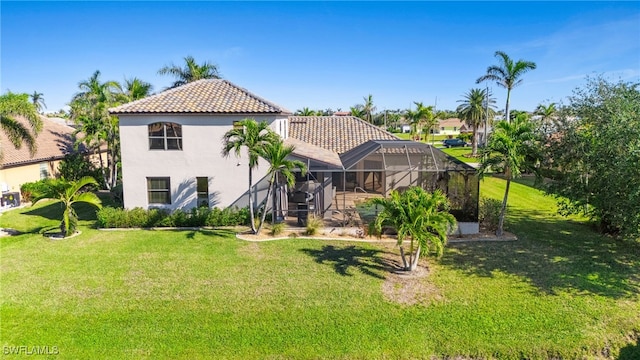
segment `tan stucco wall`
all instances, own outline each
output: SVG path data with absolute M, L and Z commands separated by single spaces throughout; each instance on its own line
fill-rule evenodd
M 25 183 L 37 181 L 41 179 L 40 168 L 40 163 L 36 163 L 34 164 L 30 164 L 14 167 L 0 169 L 0 190 L 4 189 L 2 184 L 6 184 L 8 188 L 8 192 L 20 192 L 20 186 Z M 49 177 L 54 177 L 57 173 L 57 171 L 60 160 L 54 160 L 52 161 L 48 161 L 42 162 L 46 164 Z

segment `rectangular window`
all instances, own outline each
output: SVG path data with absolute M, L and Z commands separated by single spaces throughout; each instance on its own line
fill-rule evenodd
M 45 162 L 43 162 L 39 164 L 40 168 L 40 179 L 45 179 L 49 177 L 49 173 L 47 167 L 47 163 Z
M 149 149 L 154 150 L 182 150 L 182 128 L 180 124 L 168 122 L 164 123 L 159 122 L 148 125 L 149 145 Z
M 147 178 L 148 204 L 171 204 L 170 187 L 170 178 L 166 177 Z
M 208 181 L 208 177 L 197 177 L 197 207 L 209 207 Z

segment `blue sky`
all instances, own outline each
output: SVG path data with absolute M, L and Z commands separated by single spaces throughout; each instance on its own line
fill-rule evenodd
M 477 85 L 474 80 L 485 73 L 487 66 L 497 63 L 493 52 L 503 50 L 513 58 L 534 61 L 539 68 L 524 75 L 524 83 L 512 92 L 512 109 L 532 110 L 540 103 L 563 101 L 576 87 L 585 84 L 585 76 L 601 74 L 612 80 L 640 81 L 640 2 L 232 2 L 1 2 L 1 56 L 0 88 L 2 92 L 42 92 L 49 111 L 55 111 L 65 106 L 78 89 L 77 84 L 100 69 L 102 80 L 122 80 L 135 76 L 153 84 L 155 91 L 161 91 L 173 81 L 170 77 L 157 75 L 157 70 L 171 63 L 181 64 L 183 56 L 192 55 L 200 62 L 211 61 L 218 65 L 223 77 L 292 111 L 302 108 L 346 110 L 371 93 L 378 109 L 407 109 L 415 100 L 442 109 L 454 109 L 464 93 Z M 504 107 L 506 90 L 490 84 L 499 106 Z

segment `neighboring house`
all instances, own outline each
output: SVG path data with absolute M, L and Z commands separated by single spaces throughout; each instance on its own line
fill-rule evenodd
M 43 127 L 36 139 L 37 147 L 36 153 L 31 155 L 27 146 L 23 144 L 20 149 L 16 149 L 10 142 L 4 132 L 0 132 L 0 142 L 2 146 L 3 157 L 0 161 L 0 192 L 20 192 L 21 185 L 28 182 L 33 182 L 45 178 L 56 176 L 59 163 L 67 154 L 74 152 L 74 128 L 57 121 L 41 116 Z M 18 120 L 27 124 L 26 120 Z
M 392 190 L 420 186 L 430 189 L 440 188 L 451 196 L 453 208 L 464 221 L 477 221 L 478 182 L 475 169 L 448 156 L 430 145 L 399 139 L 390 133 L 354 116 L 292 116 L 290 112 L 225 80 L 201 80 L 111 109 L 111 113 L 120 117 L 124 207 L 157 207 L 169 209 L 187 209 L 203 204 L 211 207 L 246 206 L 248 202 L 248 168 L 245 148 L 241 157 L 221 155 L 223 135 L 235 126 L 237 121 L 247 118 L 264 121 L 290 145 L 296 146 L 292 158 L 305 162 L 310 171 L 304 176 L 298 174 L 294 188 L 278 185 L 274 193 L 274 202 L 268 205 L 278 219 L 292 214 L 288 211 L 303 209 L 329 219 L 335 211 L 343 213 L 347 210 L 346 193 L 368 193 L 386 195 Z M 262 160 L 253 173 L 255 204 L 265 201 L 267 183 L 265 177 L 268 165 Z
M 440 120 L 437 127 L 434 133 L 437 134 L 455 136 L 459 135 L 461 132 L 465 132 L 469 130 L 467 126 L 461 119 L 457 118 L 448 118 L 450 119 Z
M 227 207 L 233 204 L 241 207 L 248 205 L 248 169 L 246 149 L 242 149 L 242 155 L 239 159 L 233 154 L 227 157 L 221 156 L 223 135 L 244 118 L 253 118 L 258 121 L 266 121 L 275 132 L 286 139 L 288 135 L 288 117 L 291 113 L 286 109 L 261 98 L 226 80 L 216 79 L 207 79 L 197 81 L 139 100 L 110 109 L 111 113 L 119 116 L 124 206 L 128 208 L 140 207 L 145 208 L 187 209 L 200 205 Z M 265 176 L 268 166 L 263 160 L 253 172 L 254 184 Z M 256 200 L 264 198 L 261 192 L 256 192 Z

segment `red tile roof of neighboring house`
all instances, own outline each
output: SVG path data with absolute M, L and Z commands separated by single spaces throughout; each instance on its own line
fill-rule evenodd
M 36 153 L 32 156 L 27 145 L 23 143 L 20 149 L 16 149 L 10 141 L 4 132 L 0 131 L 0 142 L 2 147 L 3 157 L 0 161 L 0 168 L 17 166 L 25 164 L 36 163 L 49 160 L 61 159 L 67 154 L 73 152 L 74 141 L 73 136 L 74 128 L 42 116 L 43 127 L 41 132 L 37 135 L 36 139 L 37 149 Z M 27 121 L 21 118 L 16 119 L 29 128 Z
M 113 108 L 108 110 L 113 114 L 142 114 L 165 113 L 190 113 L 243 114 L 290 114 L 291 112 L 252 93 L 226 80 L 220 79 L 205 79 L 196 81 L 135 101 Z
M 289 116 L 289 136 L 310 144 L 326 149 L 335 153 L 341 154 L 350 150 L 370 140 L 399 140 L 396 136 L 369 123 L 356 117 L 350 116 Z

